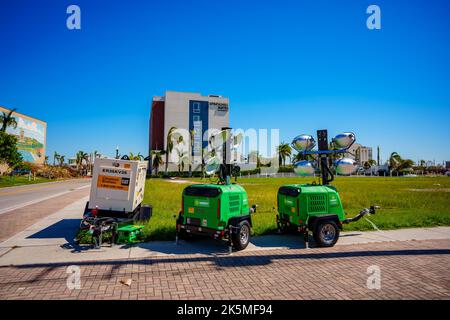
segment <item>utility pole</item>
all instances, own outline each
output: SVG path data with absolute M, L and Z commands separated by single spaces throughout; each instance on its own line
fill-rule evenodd
M 380 148 L 381 147 L 377 146 L 377 165 L 380 166 Z

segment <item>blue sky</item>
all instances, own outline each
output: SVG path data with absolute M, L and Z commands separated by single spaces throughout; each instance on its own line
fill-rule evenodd
M 316 129 L 328 128 L 331 135 L 348 129 L 356 132 L 358 142 L 374 147 L 381 145 L 383 160 L 394 150 L 411 159 L 450 160 L 449 138 L 450 82 L 450 1 L 402 0 L 390 1 L 296 0 L 258 1 L 254 0 L 128 1 L 66 0 L 42 1 L 1 0 L 0 8 L 0 105 L 17 108 L 21 112 L 48 121 L 47 154 L 53 154 L 54 150 L 69 156 L 81 149 L 89 152 L 95 150 L 112 155 L 117 144 L 123 152 L 147 153 L 149 112 L 152 96 L 164 94 L 168 90 L 221 94 L 230 98 L 230 125 L 236 128 L 279 128 L 282 141 L 290 141 L 298 133 L 314 133 Z M 81 7 L 81 30 L 67 30 L 66 25 L 66 7 L 75 3 Z M 366 9 L 372 3 L 381 7 L 382 30 L 366 29 Z

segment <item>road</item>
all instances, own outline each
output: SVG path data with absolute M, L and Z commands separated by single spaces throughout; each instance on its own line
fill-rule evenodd
M 41 201 L 50 199 L 74 191 L 86 188 L 90 185 L 90 180 L 86 179 L 77 179 L 75 180 L 64 181 L 58 182 L 37 184 L 31 185 L 13 187 L 3 188 L 0 189 L 0 214 L 12 211 Z
M 24 230 L 40 220 L 60 210 L 69 204 L 89 195 L 90 179 L 77 179 L 65 181 L 13 187 L 3 188 L 0 189 L 0 241 L 5 240 Z

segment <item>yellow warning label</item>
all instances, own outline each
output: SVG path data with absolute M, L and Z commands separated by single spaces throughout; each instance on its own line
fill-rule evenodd
M 295 213 L 296 210 L 295 207 L 291 207 L 291 212 L 294 213 Z
M 189 207 L 188 209 L 188 213 L 194 213 L 194 208 L 193 207 Z
M 117 190 L 128 191 L 129 189 L 129 178 L 124 178 L 112 176 L 108 176 L 100 175 L 98 177 L 97 187 L 99 188 L 112 189 Z

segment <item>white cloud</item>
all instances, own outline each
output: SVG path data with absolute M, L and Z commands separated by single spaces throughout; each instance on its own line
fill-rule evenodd
M 32 121 L 24 120 L 24 119 L 20 117 L 16 117 L 17 122 L 18 124 L 18 128 L 22 128 L 25 130 L 27 130 L 36 134 L 39 136 L 44 136 L 43 127 L 39 128 L 37 123 Z

